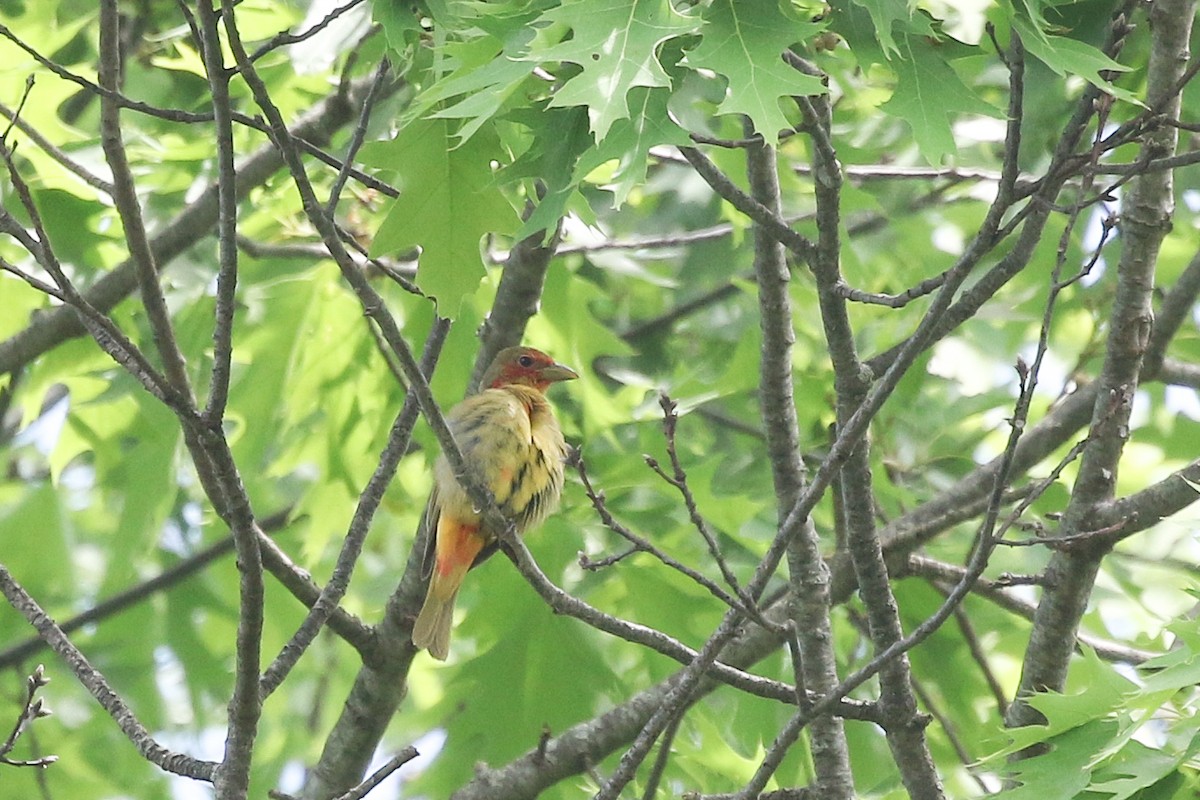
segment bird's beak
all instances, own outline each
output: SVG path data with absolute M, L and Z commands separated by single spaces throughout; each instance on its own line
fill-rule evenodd
M 541 369 L 538 374 L 540 379 L 548 383 L 577 379 L 579 376 L 574 370 L 562 364 L 556 362 L 549 366 Z

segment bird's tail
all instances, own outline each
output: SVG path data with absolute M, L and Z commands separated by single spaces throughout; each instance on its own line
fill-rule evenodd
M 413 626 L 412 641 L 418 647 L 427 649 L 432 657 L 444 661 L 448 655 L 453 616 L 454 603 L 463 579 L 484 545 L 484 539 L 478 534 L 478 525 L 464 524 L 443 512 L 438 521 L 436 536 L 436 560 L 424 603 Z
M 412 642 L 419 648 L 426 648 L 433 658 L 443 661 L 448 657 L 450 636 L 453 620 L 454 601 L 458 590 L 453 591 L 446 597 L 438 597 L 432 580 L 423 605 L 415 622 L 412 633 Z

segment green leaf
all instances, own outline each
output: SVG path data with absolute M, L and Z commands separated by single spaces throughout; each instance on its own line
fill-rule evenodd
M 1093 46 L 1079 40 L 1044 33 L 1024 19 L 1017 15 L 1012 21 L 1014 27 L 1021 36 L 1021 41 L 1027 51 L 1060 76 L 1075 75 L 1083 78 L 1101 90 L 1122 100 L 1144 108 L 1144 103 L 1133 93 L 1116 85 L 1102 76 L 1101 71 L 1126 72 L 1130 68 L 1115 61 Z
M 881 106 L 882 110 L 901 118 L 909 125 L 923 157 L 931 164 L 940 164 L 946 156 L 953 155 L 957 150 L 950 124 L 956 114 L 976 114 L 997 117 L 1003 116 L 999 110 L 985 101 L 963 83 L 933 45 L 917 37 L 905 37 L 907 57 L 890 62 L 899 79 L 893 96 Z
M 4 296 L 5 314 L 0 317 L 0 337 L 7 338 L 27 325 L 35 310 L 45 307 L 48 301 L 47 297 L 8 273 L 4 273 L 0 278 L 0 294 Z
M 909 3 L 904 0 L 854 0 L 854 4 L 859 6 L 866 10 L 870 17 L 874 35 L 880 46 L 881 51 L 885 58 L 890 58 L 893 54 L 899 56 L 901 52 L 893 35 L 894 24 L 898 21 L 908 21 L 911 17 L 911 9 Z
M 551 106 L 588 106 L 592 132 L 598 141 L 602 141 L 615 121 L 629 117 L 626 96 L 634 86 L 667 87 L 671 81 L 657 58 L 657 50 L 663 42 L 693 31 L 697 20 L 678 14 L 667 0 L 571 0 L 543 15 L 544 21 L 564 23 L 574 31 L 571 39 L 531 53 L 530 57 L 542 61 L 568 61 L 580 65 L 581 73 L 568 79 L 554 96 Z
M 718 0 L 706 11 L 701 43 L 687 53 L 686 64 L 694 68 L 711 70 L 728 78 L 728 90 L 718 109 L 718 114 L 746 114 L 754 123 L 755 128 L 772 145 L 778 144 L 778 131 L 792 127 L 780 107 L 780 98 L 792 96 L 823 94 L 828 90 L 819 78 L 799 72 L 782 61 L 782 52 L 793 45 L 814 36 L 825 28 L 825 24 L 803 22 L 783 13 L 775 0 Z
M 581 378 L 562 391 L 578 399 L 588 436 L 615 424 L 629 421 L 629 394 L 616 393 L 602 385 L 598 377 L 585 368 L 601 356 L 624 355 L 630 352 L 629 346 L 602 324 L 590 310 L 591 305 L 602 298 L 602 292 L 592 283 L 558 265 L 549 269 L 545 282 L 541 312 L 530 320 L 528 331 L 530 339 L 545 343 L 547 351 L 554 353 L 557 358 L 580 369 Z
M 1042 755 L 1017 762 L 1013 769 L 1014 776 L 1023 785 L 997 795 L 1005 800 L 1043 800 L 1047 798 L 1074 798 L 1089 786 L 1092 774 L 1090 767 L 1096 753 L 1115 731 L 1116 722 L 1097 720 L 1053 738 L 1050 751 Z
M 455 149 L 451 144 L 448 123 L 443 120 L 421 120 L 407 127 L 391 142 L 377 144 L 363 155 L 367 163 L 398 168 L 402 189 L 376 234 L 370 253 L 377 255 L 401 251 L 418 245 L 421 249 L 417 286 L 437 300 L 441 315 L 456 318 L 461 300 L 475 291 L 485 273 L 479 242 L 486 233 L 507 233 L 516 228 L 517 216 L 498 191 L 489 163 L 499 155 L 492 136 L 479 135 Z
M 666 113 L 669 93 L 666 89 L 637 87 L 630 91 L 628 98 L 631 116 L 616 122 L 602 142 L 583 155 L 576 169 L 576 181 L 582 180 L 590 172 L 607 161 L 615 160 L 618 165 L 606 187 L 614 193 L 613 207 L 618 208 L 623 205 L 633 188 L 645 182 L 650 147 L 664 144 L 687 145 L 690 141 L 686 132 L 675 124 Z
M 174 468 L 177 447 L 181 436 L 175 415 L 162 404 L 145 394 L 136 394 L 134 398 L 138 406 L 136 421 L 132 429 L 126 432 L 126 439 L 133 444 L 122 449 L 121 460 L 106 480 L 125 495 L 118 524 L 119 536 L 115 537 L 109 551 L 111 556 L 105 579 L 105 588 L 117 590 L 136 579 L 136 559 L 158 540 L 164 520 L 174 504 L 178 490 Z
M 534 30 L 522 26 L 502 41 L 489 36 L 478 37 L 466 42 L 449 43 L 446 47 L 447 58 L 456 65 L 451 72 L 419 95 L 404 118 L 406 124 L 422 116 L 465 120 L 455 134 L 460 144 L 470 138 L 485 122 L 493 117 L 531 72 L 533 64 L 518 58 L 526 52 Z M 455 102 L 436 111 L 431 110 L 453 98 L 458 98 Z
M 553 231 L 564 213 L 571 196 L 577 192 L 579 179 L 575 174 L 579 156 L 594 145 L 589 131 L 586 112 L 581 107 L 563 108 L 547 108 L 543 106 L 514 112 L 506 118 L 528 129 L 533 134 L 533 142 L 514 162 L 503 170 L 499 177 L 503 181 L 535 180 L 543 183 L 545 190 L 533 212 L 514 236 L 519 241 L 539 231 Z M 526 196 L 538 193 L 536 187 L 531 187 Z
M 69 548 L 69 542 L 74 532 L 63 501 L 50 480 L 27 486 L 0 485 L 0 550 L 3 554 L 3 564 L 27 586 L 30 591 L 54 597 L 61 592 L 69 597 L 78 589 L 76 569 Z
M 903 58 L 906 48 L 902 45 L 906 36 L 928 37 L 938 42 L 945 37 L 931 22 L 931 18 L 924 14 L 913 15 L 902 0 L 855 0 L 851 2 L 842 1 L 832 4 L 829 19 L 831 27 L 844 38 L 855 61 L 864 68 L 872 64 L 890 64 L 893 58 Z
M 373 18 L 382 28 L 390 48 L 399 53 L 406 51 L 410 42 L 420 34 L 420 26 L 416 17 L 411 8 L 394 0 L 384 0 L 371 3 Z
M 1130 741 L 1112 758 L 1103 771 L 1099 771 L 1090 788 L 1098 792 L 1112 793 L 1106 800 L 1125 800 L 1162 781 L 1175 772 L 1184 759 L 1186 753 L 1150 748 L 1136 741 Z

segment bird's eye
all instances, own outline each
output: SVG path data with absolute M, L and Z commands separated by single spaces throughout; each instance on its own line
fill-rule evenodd
M 527 368 L 533 366 L 534 360 L 531 356 L 527 355 L 523 355 L 518 359 L 518 363 L 523 367 Z

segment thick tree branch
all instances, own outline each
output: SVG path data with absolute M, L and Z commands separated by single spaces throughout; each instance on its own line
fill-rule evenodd
M 1150 343 L 1152 322 L 1151 300 L 1157 255 L 1173 214 L 1172 175 L 1166 171 L 1139 176 L 1127 196 L 1122 216 L 1122 253 L 1118 267 L 1117 293 L 1113 303 L 1105 359 L 1098 385 L 1088 444 L 1084 450 L 1078 477 L 1058 534 L 1065 538 L 1095 528 L 1096 511 L 1112 498 L 1118 466 L 1129 432 L 1129 416 L 1145 353 Z M 1074 638 L 1107 545 L 1099 540 L 1094 545 L 1055 551 L 1047 570 L 1048 586 L 1041 600 L 1024 660 L 1020 689 L 1005 721 L 1012 727 L 1038 723 L 1043 716 L 1027 703 L 1028 695 L 1041 690 L 1061 691 L 1064 686 Z M 1171 116 L 1178 114 L 1179 94 L 1170 95 L 1184 71 L 1195 4 L 1187 0 L 1170 0 L 1153 5 L 1150 14 L 1152 45 L 1147 77 L 1148 105 L 1162 107 Z M 1174 152 L 1178 131 L 1165 125 L 1147 135 L 1141 151 L 1150 157 L 1168 156 Z
M 1185 467 L 1174 472 L 1162 480 L 1131 495 L 1097 506 L 1092 517 L 1093 530 L 1105 532 L 1098 536 L 1107 543 L 1114 543 L 1151 527 L 1166 518 L 1182 510 L 1200 499 L 1200 460 L 1196 460 Z
M 780 523 L 805 487 L 804 467 L 800 458 L 799 427 L 793 395 L 792 349 L 795 339 L 789 293 L 790 275 L 782 245 L 760 223 L 755 226 L 755 274 L 757 279 L 762 340 L 760 360 L 760 403 Z M 829 572 L 822 558 L 818 534 L 809 519 L 790 541 L 787 553 L 793 622 L 802 658 L 793 668 L 803 679 L 803 687 L 821 697 L 838 683 L 830 614 Z M 830 716 L 815 721 L 810 734 L 816 775 L 815 786 L 820 795 L 832 798 L 851 798 L 855 794 L 849 759 L 849 750 L 841 720 Z M 763 143 L 746 149 L 748 179 L 753 197 L 776 216 L 781 208 L 775 150 Z M 824 242 L 819 241 L 813 256 L 818 257 Z
M 550 262 L 557 250 L 561 229 L 560 225 L 543 244 L 544 234 L 540 231 L 518 242 L 509 252 L 502 271 L 496 299 L 480 330 L 481 346 L 477 354 L 469 386 L 469 392 L 477 391 L 479 380 L 498 352 L 506 347 L 520 344 L 528 321 L 537 312 Z
M 807 130 L 814 141 L 813 172 L 819 234 L 815 260 L 809 263 L 817 284 L 822 323 L 834 373 L 838 427 L 843 426 L 861 405 L 870 383 L 858 357 L 854 336 L 845 301 L 838 291 L 841 282 L 840 197 L 842 181 L 840 166 L 829 138 L 831 111 L 827 98 L 799 98 Z M 891 587 L 874 518 L 876 501 L 872 485 L 868 436 L 863 436 L 845 460 L 838 485 L 845 517 L 847 551 L 855 570 L 860 596 L 867 610 L 868 629 L 876 652 L 883 652 L 903 636 L 897 605 Z M 903 655 L 883 666 L 880 675 L 880 700 L 885 719 L 885 733 L 909 797 L 939 800 L 943 795 L 941 783 L 926 742 L 923 722 L 913 690 L 909 660 Z
M 1184 386 L 1200 390 L 1200 365 L 1183 362 L 1179 360 L 1170 358 L 1165 358 L 1157 370 L 1157 377 L 1164 383 L 1169 385 Z

